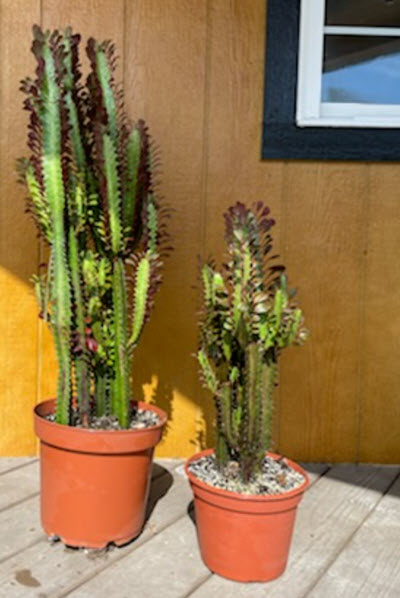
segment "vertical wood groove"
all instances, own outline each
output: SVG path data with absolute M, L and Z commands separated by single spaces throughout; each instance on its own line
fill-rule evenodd
M 123 89 L 125 90 L 126 79 L 127 57 L 127 16 L 128 12 L 127 7 L 127 2 L 130 0 L 123 0 L 123 21 L 122 28 L 123 26 L 122 39 L 123 56 L 122 65 L 122 79 Z
M 211 0 L 206 0 L 205 39 L 204 71 L 203 110 L 202 155 L 203 153 L 202 163 L 201 210 L 201 221 L 200 225 L 201 231 L 200 237 L 201 249 L 201 259 L 204 260 L 206 251 L 206 227 L 207 217 L 206 213 L 207 195 L 208 173 L 209 147 L 210 89 L 210 77 L 212 58 L 212 9 Z
M 362 253 L 360 260 L 361 264 L 360 275 L 359 312 L 358 332 L 359 336 L 359 365 L 357 375 L 357 393 L 356 416 L 356 431 L 354 453 L 354 462 L 360 463 L 360 449 L 362 422 L 362 409 L 365 385 L 365 369 L 366 365 L 365 361 L 366 307 L 366 297 L 368 269 L 368 245 L 370 209 L 370 164 L 368 163 L 361 167 L 364 174 L 366 181 L 363 198 L 363 216 Z
M 280 198 L 280 238 L 281 238 L 279 254 L 281 263 L 286 264 L 286 247 L 287 241 L 286 234 L 287 212 L 288 211 L 287 200 L 286 173 L 288 169 L 288 162 L 284 161 L 282 164 L 282 178 Z M 274 390 L 276 399 L 274 404 L 275 432 L 275 437 L 273 440 L 275 444 L 277 453 L 280 449 L 281 429 L 281 413 L 282 391 L 282 386 L 280 382 L 281 364 L 279 364 L 278 375 L 278 388 Z
M 203 96 L 203 120 L 202 143 L 202 157 L 201 174 L 202 182 L 201 186 L 200 211 L 200 264 L 202 264 L 207 257 L 206 240 L 207 212 L 208 161 L 209 157 L 210 98 L 210 79 L 212 60 L 212 0 L 205 0 L 206 13 L 205 24 L 204 81 Z M 204 432 L 204 423 L 202 420 L 201 394 L 195 392 L 196 400 L 196 450 L 200 450 L 203 448 L 201 440 Z M 201 283 L 198 283 L 198 294 L 202 294 L 201 287 Z M 196 330 L 197 333 L 197 322 L 195 322 Z M 200 278 L 198 273 L 198 279 Z
M 42 371 L 43 367 L 42 360 L 42 351 L 41 351 L 43 340 L 42 329 L 44 324 L 37 312 L 37 336 L 36 349 L 37 353 L 36 358 L 36 377 L 35 400 L 36 405 L 46 398 L 41 396 L 40 393 L 42 385 Z M 39 276 L 39 268 L 42 261 L 42 241 L 38 238 L 37 247 L 37 265 L 36 272 Z M 43 0 L 40 0 L 39 5 L 39 24 L 42 29 L 43 27 Z M 36 437 L 36 451 L 38 454 L 39 448 L 39 439 Z

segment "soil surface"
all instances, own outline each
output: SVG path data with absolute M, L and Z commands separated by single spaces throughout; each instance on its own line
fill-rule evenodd
M 276 460 L 269 457 L 265 457 L 262 471 L 252 480 L 246 483 L 241 480 L 239 466 L 237 462 L 231 461 L 222 472 L 217 469 L 215 455 L 208 455 L 197 460 L 191 463 L 188 468 L 191 473 L 195 475 L 198 479 L 214 487 L 243 494 L 254 495 L 276 495 L 291 491 L 301 486 L 305 480 L 304 476 L 289 466 L 285 458 Z
M 74 427 L 88 427 L 89 429 L 106 430 L 122 430 L 116 416 L 106 415 L 98 417 L 96 416 L 91 416 L 90 426 L 83 426 L 82 422 L 79 417 L 78 413 L 74 412 L 72 419 Z M 132 415 L 129 429 L 140 429 L 149 428 L 159 424 L 160 420 L 159 416 L 154 412 L 146 409 L 142 409 L 138 408 Z M 45 418 L 50 421 L 55 421 L 55 414 L 50 414 Z

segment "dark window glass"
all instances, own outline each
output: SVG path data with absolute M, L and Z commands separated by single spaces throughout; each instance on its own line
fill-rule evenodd
M 390 104 L 400 104 L 400 38 L 390 37 L 351 36 L 326 35 L 325 40 L 323 73 L 322 80 L 322 93 L 321 98 L 323 102 Z
M 400 27 L 400 0 L 327 0 L 326 13 L 326 25 L 377 26 Z

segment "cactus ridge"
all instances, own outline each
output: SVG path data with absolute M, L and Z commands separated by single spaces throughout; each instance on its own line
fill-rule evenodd
M 256 475 L 261 468 L 265 453 L 271 446 L 271 434 L 274 390 L 277 380 L 278 359 L 283 348 L 293 344 L 301 344 L 308 334 L 303 325 L 303 314 L 294 301 L 294 292 L 288 290 L 284 267 L 277 263 L 278 256 L 272 254 L 273 244 L 271 230 L 275 223 L 270 216 L 270 209 L 259 202 L 251 209 L 240 202 L 229 208 L 225 215 L 225 238 L 227 246 L 227 258 L 220 271 L 212 260 L 208 260 L 201 269 L 203 300 L 199 330 L 200 336 L 197 356 L 200 368 L 200 376 L 204 385 L 213 394 L 216 411 L 216 456 L 218 465 L 222 470 L 231 461 L 238 461 L 242 478 L 247 481 Z
M 62 31 L 44 31 L 34 25 L 32 50 L 37 62 L 36 75 L 21 82 L 21 89 L 25 95 L 24 107 L 29 113 L 27 145 L 31 155 L 18 161 L 19 178 L 28 190 L 27 210 L 32 216 L 40 236 L 50 246 L 50 256 L 46 271 L 41 270 L 33 279 L 41 316 L 50 326 L 53 333 L 59 366 L 56 408 L 56 418 L 59 423 L 70 424 L 77 420 L 72 401 L 75 394 L 80 424 L 90 425 L 91 416 L 107 414 L 117 416 L 121 427 L 129 426 L 132 407 L 130 375 L 134 350 L 149 317 L 162 276 L 162 259 L 166 254 L 165 207 L 160 209 L 155 194 L 152 167 L 159 159 L 152 156 L 152 143 L 144 121 L 131 122 L 124 109 L 123 89 L 115 82 L 116 56 L 113 42 L 89 39 L 86 49 L 91 69 L 86 81 L 81 78 L 79 50 L 82 39 L 69 28 Z

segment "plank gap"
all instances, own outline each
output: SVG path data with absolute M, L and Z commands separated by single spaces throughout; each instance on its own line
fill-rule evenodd
M 37 492 L 34 492 L 24 497 L 1 508 L 0 509 L 0 513 L 1 513 L 9 509 L 27 501 L 32 498 L 36 497 L 41 493 Z
M 211 570 L 209 574 L 204 576 L 204 578 L 200 581 L 194 584 L 188 592 L 189 593 L 184 594 L 181 598 L 188 598 L 194 594 L 196 590 L 200 588 L 206 582 L 212 577 L 214 576 L 214 574 Z
M 37 461 L 39 459 L 35 458 L 32 458 L 25 462 L 20 464 L 15 465 L 11 465 L 10 468 L 0 471 L 0 476 L 4 475 L 8 473 L 12 472 L 25 467 Z M 18 457 L 15 458 L 18 459 Z

